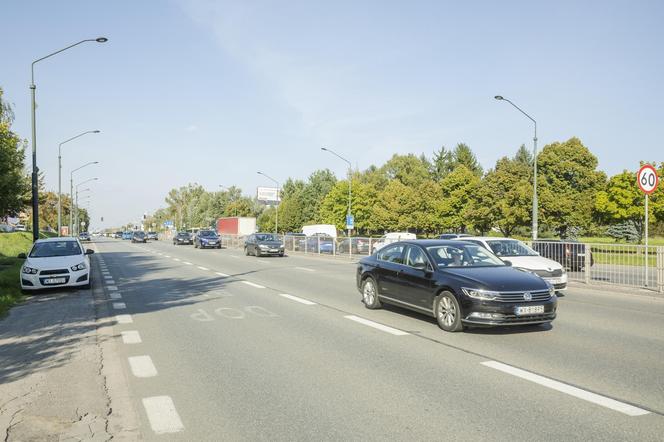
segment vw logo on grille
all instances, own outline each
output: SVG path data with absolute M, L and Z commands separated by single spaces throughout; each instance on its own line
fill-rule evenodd
M 526 301 L 530 301 L 532 300 L 532 296 L 530 292 L 525 292 L 523 296 L 524 300 Z

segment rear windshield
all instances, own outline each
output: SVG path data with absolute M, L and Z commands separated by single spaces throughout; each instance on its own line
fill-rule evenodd
M 61 241 L 53 241 L 38 243 L 36 243 L 30 253 L 29 257 L 39 258 L 50 257 L 79 255 L 82 254 L 81 249 L 76 241 L 68 240 L 63 240 Z

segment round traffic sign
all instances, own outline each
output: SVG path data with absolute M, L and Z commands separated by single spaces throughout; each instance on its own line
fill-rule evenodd
M 637 183 L 639 187 L 644 193 L 648 194 L 652 194 L 656 189 L 658 185 L 659 179 L 655 167 L 649 164 L 647 164 L 642 166 L 639 170 L 637 174 Z

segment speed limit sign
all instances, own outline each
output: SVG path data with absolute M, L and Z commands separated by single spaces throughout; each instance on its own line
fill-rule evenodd
M 639 170 L 637 174 L 637 182 L 640 189 L 646 194 L 652 194 L 657 188 L 659 179 L 656 170 L 651 164 L 647 164 L 642 166 Z

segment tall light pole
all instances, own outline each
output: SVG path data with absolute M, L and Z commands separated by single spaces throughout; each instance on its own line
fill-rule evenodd
M 31 115 L 32 137 L 32 199 L 33 221 L 33 242 L 39 238 L 39 218 L 38 214 L 39 210 L 38 193 L 38 174 L 39 170 L 37 166 L 36 145 L 36 98 L 35 100 L 36 87 L 34 79 L 34 70 L 35 64 L 39 62 L 83 43 L 88 42 L 94 42 L 103 43 L 109 40 L 104 37 L 99 37 L 95 39 L 85 39 L 33 61 L 31 65 L 31 82 L 30 86 L 31 92 Z
M 277 201 L 275 219 L 275 233 L 278 234 L 278 211 L 279 201 L 280 183 L 276 180 L 274 179 L 262 172 L 258 171 L 257 173 L 265 177 L 274 182 L 277 186 Z
M 498 95 L 493 98 L 500 101 L 505 101 L 509 103 L 534 123 L 533 151 L 533 171 L 534 175 L 533 184 L 533 194 L 532 217 L 532 238 L 534 242 L 538 237 L 538 204 L 537 181 L 537 121 L 511 101 L 503 96 Z
M 78 227 L 79 219 L 79 212 L 78 197 L 79 193 L 87 192 L 92 190 L 89 188 L 84 189 L 80 191 L 78 189 L 79 185 L 77 185 L 76 196 L 76 205 L 75 230 L 77 235 L 79 232 L 79 225 Z M 89 199 L 91 197 L 88 195 L 83 198 Z M 80 183 L 83 184 L 85 183 Z
M 83 168 L 93 164 L 99 164 L 98 160 L 93 162 L 89 162 L 71 171 L 70 176 L 70 206 L 71 204 L 70 211 L 70 225 L 69 223 L 70 230 L 69 234 L 72 235 L 73 231 L 73 196 L 74 198 L 73 191 L 73 173 Z
M 336 156 L 347 163 L 349 168 L 348 169 L 348 173 L 349 189 L 348 198 L 347 221 L 347 227 L 349 227 L 348 221 L 350 220 L 351 213 L 352 189 L 352 166 L 350 161 L 328 148 L 322 147 L 321 150 L 328 152 Z M 348 237 L 352 236 L 351 235 L 351 230 L 352 229 L 348 228 L 347 233 Z
M 58 153 L 58 236 L 61 236 L 61 225 L 62 227 L 61 218 L 61 171 L 62 167 L 61 156 L 61 150 L 63 145 L 82 136 L 86 134 L 97 133 L 101 132 L 98 130 L 94 130 L 90 131 L 86 131 L 64 141 L 59 144 Z

